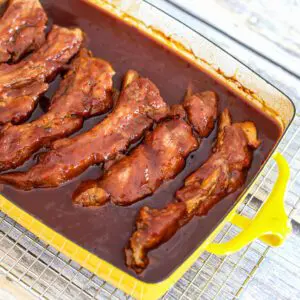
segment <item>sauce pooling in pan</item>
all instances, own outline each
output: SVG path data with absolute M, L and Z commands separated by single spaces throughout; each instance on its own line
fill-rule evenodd
M 71 199 L 73 191 L 83 180 L 99 178 L 102 172 L 98 165 L 91 167 L 78 177 L 58 188 L 33 190 L 28 192 L 18 190 L 5 185 L 2 194 L 17 205 L 69 239 L 93 253 L 128 273 L 147 282 L 159 282 L 172 273 L 207 237 L 230 210 L 243 189 L 256 174 L 276 143 L 280 135 L 280 128 L 268 117 L 248 104 L 194 66 L 142 34 L 135 29 L 89 5 L 77 0 L 70 0 L 52 1 L 41 1 L 51 23 L 63 26 L 77 26 L 84 30 L 87 36 L 86 46 L 93 51 L 94 56 L 104 59 L 110 62 L 116 72 L 114 79 L 114 86 L 119 89 L 121 84 L 121 80 L 128 69 L 133 69 L 137 71 L 144 77 L 148 77 L 157 85 L 164 100 L 170 105 L 182 102 L 189 83 L 195 92 L 200 91 L 211 90 L 217 93 L 219 98 L 219 112 L 228 107 L 232 115 L 233 122 L 252 120 L 256 125 L 262 145 L 255 151 L 253 161 L 245 185 L 224 199 L 209 212 L 207 216 L 200 218 L 196 217 L 170 240 L 149 254 L 150 263 L 148 268 L 141 275 L 137 275 L 125 266 L 123 249 L 132 233 L 136 216 L 141 207 L 147 205 L 153 208 L 162 208 L 173 199 L 175 193 L 183 184 L 184 179 L 201 165 L 209 156 L 216 133 L 216 127 L 210 136 L 202 141 L 200 148 L 191 154 L 186 163 L 184 170 L 173 180 L 162 185 L 155 194 L 128 207 L 120 207 L 109 203 L 99 209 L 86 209 L 73 206 Z M 103 119 L 103 116 L 93 118 L 86 121 L 81 132 L 85 131 Z M 46 96 L 50 98 L 59 84 L 59 77 L 51 86 Z M 29 161 L 16 170 L 25 170 L 35 162 Z M 38 107 L 31 119 L 37 118 L 42 110 Z M 160 257 L 164 257 L 162 265 Z

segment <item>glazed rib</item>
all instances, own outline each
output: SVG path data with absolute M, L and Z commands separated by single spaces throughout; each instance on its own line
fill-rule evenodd
M 214 127 L 215 121 L 217 117 L 217 108 L 216 101 L 217 103 L 217 98 L 215 93 L 211 91 L 205 91 L 205 92 L 193 94 L 185 98 L 183 105 L 185 110 L 187 114 L 188 119 L 200 137 L 204 137 L 208 136 Z M 198 100 L 201 99 L 201 101 Z
M 40 95 L 47 90 L 48 86 L 47 82 L 53 79 L 57 73 L 79 50 L 84 38 L 83 32 L 79 29 L 69 29 L 57 26 L 53 26 L 52 30 L 49 34 L 46 41 L 39 50 L 27 57 L 19 63 L 12 65 L 4 64 L 0 65 L 0 125 L 9 122 L 18 123 L 27 118 L 33 110 Z
M 103 60 L 92 57 L 92 54 L 86 49 L 82 49 L 77 57 L 73 61 L 69 70 L 62 81 L 51 102 L 48 112 L 33 122 L 19 125 L 7 124 L 2 130 L 0 134 L 0 171 L 17 167 L 27 160 L 35 151 L 55 140 L 69 135 L 82 127 L 83 119 L 93 115 L 106 112 L 112 105 L 112 100 L 111 95 L 113 70 L 109 63 Z
M 175 177 L 184 167 L 187 156 L 199 146 L 197 139 L 193 135 L 192 129 L 184 120 L 179 119 L 165 121 L 158 125 L 153 132 L 148 133 L 143 143 L 133 150 L 131 154 L 118 161 L 111 167 L 107 171 L 103 177 L 97 180 L 89 181 L 82 183 L 73 195 L 73 203 L 83 206 L 99 206 L 110 200 L 115 204 L 120 205 L 129 205 L 152 194 L 164 182 Z M 185 97 L 184 103 L 193 103 L 189 107 L 188 112 L 193 115 L 192 121 L 196 126 L 198 132 L 206 135 L 213 129 L 213 125 L 217 114 L 217 98 L 214 92 L 205 92 Z M 180 105 L 174 105 L 171 110 L 172 117 L 184 118 L 185 114 L 184 111 Z M 197 116 L 210 121 L 199 123 Z M 203 111 L 202 107 L 209 107 L 210 110 Z M 209 126 L 209 130 L 205 129 Z
M 133 234 L 125 251 L 126 257 L 126 264 L 138 273 L 142 272 L 147 266 L 149 262 L 147 255 L 148 251 L 157 247 L 172 237 L 177 231 L 181 227 L 191 220 L 196 215 L 201 216 L 206 214 L 211 207 L 227 195 L 238 189 L 245 181 L 245 173 L 251 164 L 252 156 L 252 149 L 259 146 L 255 125 L 251 122 L 238 123 L 232 124 L 229 112 L 226 110 L 222 113 L 220 122 L 217 143 L 211 156 L 200 168 L 186 179 L 184 185 L 176 194 L 177 200 L 161 209 L 152 209 L 148 207 L 144 207 L 141 209 L 136 222 L 136 230 Z
M 100 206 L 109 200 L 118 205 L 129 205 L 153 193 L 163 182 L 176 176 L 183 168 L 185 164 L 185 158 L 198 147 L 197 139 L 193 136 L 191 128 L 185 121 L 179 119 L 175 120 L 164 121 L 155 128 L 153 132 L 147 134 L 144 142 L 132 151 L 130 155 L 123 158 L 113 165 L 102 178 L 97 180 L 84 182 L 74 194 L 73 202 L 82 206 Z
M 45 29 L 47 21 L 47 16 L 40 3 L 38 0 L 10 0 L 8 7 L 0 21 L 0 63 L 8 62 L 9 61 L 16 62 L 25 54 L 31 51 L 36 50 L 45 42 Z
M 0 181 L 13 185 L 19 188 L 27 190 L 37 187 L 55 187 L 78 175 L 91 165 L 103 162 L 110 159 L 114 159 L 117 155 L 128 148 L 130 144 L 136 141 L 142 136 L 146 129 L 150 128 L 154 121 L 158 121 L 167 115 L 169 110 L 168 107 L 161 97 L 157 88 L 151 81 L 145 78 L 137 78 L 135 72 L 129 72 L 125 79 L 126 84 L 120 95 L 118 102 L 112 113 L 107 116 L 107 118 L 90 130 L 84 133 L 71 138 L 67 138 L 56 141 L 52 144 L 50 151 L 40 156 L 38 164 L 32 167 L 28 172 L 22 173 L 15 173 L 5 174 L 0 176 Z

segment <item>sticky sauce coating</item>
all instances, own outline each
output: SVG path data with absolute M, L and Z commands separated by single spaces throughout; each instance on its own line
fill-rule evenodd
M 219 203 L 204 217 L 196 217 L 165 244 L 149 253 L 149 267 L 141 275 L 137 275 L 125 266 L 123 250 L 129 239 L 134 229 L 134 223 L 139 209 L 146 205 L 153 208 L 161 208 L 172 201 L 176 191 L 183 186 L 184 179 L 206 161 L 211 152 L 212 144 L 216 137 L 216 126 L 208 138 L 204 138 L 199 149 L 190 155 L 182 172 L 173 180 L 162 185 L 155 194 L 127 207 L 118 206 L 108 203 L 99 209 L 87 209 L 74 206 L 71 200 L 72 194 L 77 186 L 84 180 L 100 178 L 102 172 L 98 165 L 91 167 L 78 177 L 58 188 L 33 190 L 28 192 L 21 191 L 8 186 L 3 187 L 2 194 L 17 205 L 69 239 L 117 267 L 134 276 L 146 282 L 158 282 L 164 279 L 183 263 L 207 237 L 230 210 L 244 188 L 257 173 L 280 136 L 280 129 L 272 120 L 239 98 L 195 67 L 143 35 L 136 30 L 94 8 L 87 4 L 77 0 L 70 0 L 52 1 L 41 1 L 51 23 L 63 26 L 78 26 L 87 34 L 86 46 L 97 56 L 108 61 L 116 72 L 114 79 L 114 87 L 120 89 L 122 79 L 127 69 L 134 69 L 144 77 L 148 77 L 159 88 L 161 96 L 169 105 L 181 103 L 189 85 L 196 91 L 201 92 L 209 90 L 215 92 L 219 99 L 219 111 L 229 108 L 234 122 L 251 121 L 255 123 L 262 144 L 255 152 L 245 185 Z M 83 129 L 79 132 L 86 131 L 104 118 L 100 116 L 85 121 Z M 50 98 L 61 80 L 57 78 L 52 84 L 46 96 Z M 35 163 L 34 159 L 16 170 L 21 171 L 26 170 Z M 37 118 L 42 111 L 41 107 L 38 107 L 30 120 Z

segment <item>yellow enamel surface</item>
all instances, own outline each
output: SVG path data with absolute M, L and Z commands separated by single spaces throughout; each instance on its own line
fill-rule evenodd
M 281 244 L 286 236 L 290 231 L 290 225 L 283 207 L 283 195 L 289 175 L 289 170 L 287 164 L 281 155 L 277 154 L 274 157 L 279 167 L 279 176 L 272 192 L 260 211 L 254 220 L 250 220 L 245 217 L 237 215 L 235 211 L 246 196 L 246 192 L 240 198 L 234 208 L 219 225 L 201 246 L 170 276 L 165 280 L 156 284 L 148 284 L 136 279 L 89 252 L 56 232 L 18 207 L 1 195 L 0 196 L 0 209 L 14 220 L 33 233 L 38 237 L 72 259 L 87 269 L 116 287 L 136 298 L 141 299 L 148 299 L 155 300 L 164 294 L 172 285 L 176 283 L 198 258 L 204 250 L 208 250 L 214 253 L 224 255 L 240 249 L 257 237 L 270 245 L 277 245 Z M 227 222 L 231 222 L 236 225 L 244 229 L 241 235 L 237 236 L 234 241 L 229 244 L 211 244 L 217 234 Z M 84 0 L 100 5 L 109 12 L 117 14 L 106 1 L 94 0 Z M 168 46 L 173 47 L 172 43 L 166 41 L 165 38 L 157 35 L 156 38 Z M 126 21 L 132 25 L 138 27 L 138 23 L 131 18 Z M 182 51 L 182 55 L 187 58 L 193 59 L 188 52 Z M 153 36 L 153 31 L 148 33 Z M 246 233 L 251 232 L 250 236 Z
M 62 236 L 15 205 L 0 194 L 0 209 L 16 221 L 41 239 L 86 268 L 111 284 L 138 299 L 157 299 L 167 291 L 172 285 L 176 283 L 197 259 L 204 250 L 217 254 L 223 255 L 231 253 L 240 249 L 256 238 L 260 238 L 269 245 L 276 246 L 281 244 L 290 231 L 290 224 L 284 210 L 283 198 L 286 186 L 289 176 L 289 167 L 282 155 L 277 153 L 273 156 L 277 163 L 279 168 L 279 176 L 272 192 L 263 206 L 253 221 L 248 219 L 235 213 L 236 209 L 244 197 L 240 199 L 235 207 L 227 216 L 210 236 L 172 275 L 162 282 L 155 284 L 148 284 L 136 279 L 94 255 Z M 226 222 L 231 222 L 245 230 L 232 241 L 222 244 L 211 244 L 217 234 L 222 228 Z
M 226 243 L 216 244 L 210 244 L 206 250 L 217 255 L 226 255 L 238 251 L 245 246 L 257 238 L 259 238 L 267 244 L 271 246 L 280 246 L 291 231 L 291 225 L 284 209 L 284 202 L 283 200 L 286 187 L 289 177 L 289 167 L 287 162 L 281 154 L 276 153 L 272 156 L 277 162 L 279 173 L 277 180 L 271 193 L 262 207 L 253 220 L 247 218 L 236 214 L 231 221 L 231 222 L 244 230 L 241 233 Z

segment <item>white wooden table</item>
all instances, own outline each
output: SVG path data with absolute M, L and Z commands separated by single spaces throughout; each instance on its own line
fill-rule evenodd
M 246 1 L 236 0 L 171 0 L 177 6 L 196 18 L 191 18 L 187 15 L 177 12 L 177 17 L 226 50 L 276 86 L 285 93 L 296 103 L 298 116 L 300 112 L 300 1 L 280 0 L 275 1 L 261 0 L 250 0 Z M 271 249 L 260 264 L 258 269 L 247 285 L 239 298 L 244 299 L 300 299 L 300 222 L 299 213 L 294 210 L 293 233 L 281 248 Z M 150 1 L 157 5 L 174 14 L 170 5 L 165 1 Z

